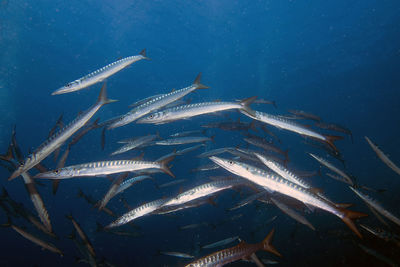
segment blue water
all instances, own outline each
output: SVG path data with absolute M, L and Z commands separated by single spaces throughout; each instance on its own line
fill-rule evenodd
M 275 114 L 286 114 L 288 109 L 301 109 L 321 116 L 324 121 L 338 123 L 352 129 L 354 144 L 347 137 L 337 143 L 346 161 L 347 171 L 357 177 L 359 182 L 373 188 L 387 188 L 384 194 L 366 193 L 378 199 L 395 214 L 400 215 L 400 178 L 377 158 L 363 138 L 366 134 L 385 151 L 394 162 L 400 164 L 399 142 L 400 86 L 400 3 L 396 1 L 100 1 L 26 1 L 1 0 L 0 9 L 0 151 L 6 151 L 13 125 L 17 126 L 18 143 L 26 155 L 43 142 L 60 114 L 69 122 L 95 102 L 101 84 L 73 93 L 51 97 L 51 92 L 65 84 L 122 57 L 138 54 L 144 47 L 152 61 L 139 61 L 108 79 L 108 96 L 120 101 L 104 107 L 94 116 L 104 120 L 127 112 L 129 104 L 143 98 L 188 86 L 199 72 L 203 73 L 202 83 L 211 87 L 188 96 L 194 102 L 243 99 L 254 95 L 276 101 L 278 107 L 256 105 L 255 109 Z M 306 216 L 317 229 L 317 233 L 296 222 L 271 205 L 253 204 L 231 213 L 224 212 L 242 198 L 234 191 L 226 191 L 219 195 L 216 207 L 207 205 L 178 212 L 173 216 L 150 216 L 139 219 L 141 237 L 131 238 L 96 232 L 96 220 L 106 225 L 113 219 L 95 210 L 84 200 L 76 197 L 79 188 L 99 200 L 111 185 L 105 178 L 81 179 L 62 181 L 56 197 L 51 194 L 51 183 L 46 181 L 38 189 L 48 209 L 52 223 L 59 240 L 51 240 L 21 219 L 14 223 L 51 242 L 64 251 L 64 257 L 42 250 L 9 228 L 1 228 L 0 266 L 72 266 L 79 253 L 67 237 L 74 228 L 64 215 L 71 213 L 87 233 L 99 256 L 118 266 L 182 266 L 190 261 L 161 255 L 158 251 L 178 251 L 193 254 L 197 258 L 214 251 L 197 251 L 199 246 L 237 235 L 250 243 L 260 242 L 273 227 L 276 231 L 274 244 L 284 257 L 279 259 L 264 252 L 258 252 L 259 257 L 278 260 L 282 266 L 333 266 L 380 265 L 384 263 L 358 249 L 358 240 L 337 217 L 320 211 Z M 132 124 L 107 132 L 106 150 L 100 149 L 100 130 L 91 131 L 72 149 L 66 165 L 109 159 L 109 154 L 118 147 L 116 140 L 158 132 L 164 137 L 177 131 L 198 129 L 202 123 L 226 120 L 224 116 L 213 115 L 158 126 Z M 304 152 L 314 152 L 326 157 L 325 152 L 304 144 L 304 139 L 294 134 L 272 129 L 282 141 L 281 147 L 290 151 L 290 166 L 302 170 L 317 170 L 319 165 Z M 345 185 L 323 176 L 310 178 L 310 182 L 323 189 L 336 202 L 355 203 L 353 209 L 369 213 L 369 218 L 361 220 L 365 224 L 382 227 L 366 207 Z M 184 190 L 208 180 L 205 176 L 227 174 L 222 170 L 198 174 L 189 173 L 190 168 L 209 163 L 208 159 L 199 160 L 195 156 L 198 151 L 174 160 L 172 170 L 178 178 L 185 178 Z M 179 193 L 179 186 L 159 190 L 148 180 L 129 189 L 124 195 L 130 205 L 134 207 L 142 203 Z M 13 198 L 35 212 L 20 178 L 7 182 L 8 170 L 1 168 L 0 173 L 3 178 L 1 183 Z M 208 144 L 208 149 L 244 144 L 241 134 L 210 129 L 207 135 L 216 135 L 215 142 Z M 364 245 L 371 247 L 395 261 L 400 261 L 392 245 L 377 240 L 364 231 Z M 174 148 L 150 148 L 145 150 L 145 159 L 154 160 Z M 177 227 L 199 222 L 218 224 L 215 228 L 207 226 L 179 232 Z M 117 196 L 107 206 L 121 213 L 127 211 Z M 172 180 L 166 174 L 154 175 L 158 185 Z M 56 168 L 50 156 L 44 163 L 48 168 Z M 276 215 L 277 220 L 258 229 L 264 222 Z M 220 223 L 236 214 L 244 214 L 241 218 Z M 230 266 L 253 266 L 240 260 Z M 225 112 L 231 119 L 238 119 L 237 112 Z M 1 223 L 8 221 L 6 214 L 0 209 Z M 132 152 L 118 158 L 137 156 L 140 152 Z M 249 122 L 248 118 L 240 116 L 241 120 Z M 392 224 L 392 231 L 400 230 Z

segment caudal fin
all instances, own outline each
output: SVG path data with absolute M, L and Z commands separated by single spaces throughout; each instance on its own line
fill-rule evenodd
M 260 244 L 261 248 L 262 249 L 266 251 L 274 254 L 280 257 L 282 257 L 282 256 L 276 249 L 272 244 L 273 236 L 275 231 L 273 228 L 268 235 L 266 237 Z
M 169 163 L 173 160 L 175 156 L 172 156 L 167 158 L 160 160 L 162 161 L 158 161 L 160 164 L 160 169 L 167 174 L 173 177 L 174 179 L 175 177 L 175 176 L 170 170 L 168 166 Z
M 197 89 L 208 89 L 209 87 L 202 84 L 200 82 L 202 74 L 201 72 L 200 72 L 195 79 L 193 83 L 194 86 L 195 84 L 196 88 Z
M 149 60 L 151 59 L 147 57 L 146 53 L 146 49 L 144 49 L 139 53 L 142 57 L 143 55 L 143 59 L 148 60 Z
M 240 101 L 241 107 L 242 105 L 241 111 L 254 117 L 255 115 L 255 111 L 250 108 L 250 104 L 254 102 L 257 97 L 258 96 L 252 96 L 254 97 L 247 98 Z
M 338 208 L 344 213 L 344 217 L 342 218 L 341 218 L 346 225 L 360 238 L 362 239 L 362 235 L 361 234 L 358 230 L 356 226 L 353 221 L 355 219 L 356 219 L 368 216 L 367 214 L 359 212 L 349 210 L 342 208 Z
M 334 141 L 340 140 L 344 138 L 341 136 L 325 135 L 326 140 L 324 141 L 333 149 L 335 150 L 333 151 L 339 151 L 335 145 L 334 146 Z
M 103 83 L 103 85 L 100 92 L 97 102 L 97 103 L 101 105 L 105 105 L 113 102 L 117 102 L 118 100 L 109 99 L 107 98 L 107 94 L 106 83 Z

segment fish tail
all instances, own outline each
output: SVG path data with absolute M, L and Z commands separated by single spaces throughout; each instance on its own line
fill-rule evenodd
M 97 102 L 97 103 L 101 105 L 105 105 L 113 102 L 117 102 L 117 100 L 109 99 L 107 97 L 106 83 L 103 83 L 103 85 L 100 92 Z
M 173 177 L 174 179 L 175 177 L 175 175 L 171 172 L 169 167 L 168 166 L 169 163 L 173 160 L 175 156 L 171 156 L 171 157 L 166 158 L 160 161 L 159 162 L 161 166 L 160 169 L 167 174 Z
M 344 214 L 343 218 L 341 218 L 346 225 L 360 238 L 362 239 L 362 235 L 361 234 L 358 230 L 356 226 L 353 221 L 355 219 L 356 219 L 368 216 L 367 214 L 355 211 L 348 210 L 343 208 L 337 208 L 344 213 Z
M 200 72 L 195 79 L 193 83 L 194 86 L 195 84 L 196 89 L 208 89 L 209 87 L 202 84 L 200 82 L 202 74 L 201 72 Z
M 8 162 L 12 162 L 13 158 L 14 160 L 13 153 L 13 146 L 11 142 L 10 145 L 8 147 L 6 154 L 0 155 L 0 160 L 3 160 Z
M 52 185 L 52 191 L 53 195 L 56 195 L 59 185 L 59 184 L 61 180 L 53 180 Z
M 339 151 L 335 145 L 334 146 L 334 141 L 340 140 L 344 138 L 341 136 L 325 135 L 324 135 L 326 139 L 327 140 L 325 140 L 328 145 L 337 152 L 338 151 Z
M 255 112 L 250 108 L 250 104 L 256 100 L 257 96 L 252 96 L 254 97 L 247 98 L 240 101 L 241 107 L 242 105 L 241 111 L 254 117 L 255 116 Z
M 139 54 L 145 58 L 142 59 L 149 60 L 151 59 L 147 57 L 146 53 L 146 49 L 143 49 Z
M 273 228 L 261 243 L 260 242 L 260 247 L 264 250 L 268 252 L 272 253 L 280 257 L 282 257 L 282 256 L 276 249 L 272 244 L 273 236 L 275 231 Z

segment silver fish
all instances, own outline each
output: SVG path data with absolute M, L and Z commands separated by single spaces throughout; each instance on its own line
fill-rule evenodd
M 144 116 L 153 111 L 161 108 L 177 100 L 198 89 L 205 89 L 209 87 L 200 84 L 201 72 L 196 78 L 193 84 L 189 86 L 182 89 L 171 92 L 152 99 L 136 107 L 129 112 L 124 115 L 118 120 L 112 123 L 108 128 L 111 129 L 123 126 L 136 120 Z
M 144 48 L 139 55 L 127 57 L 114 62 L 107 65 L 89 74 L 74 81 L 69 83 L 53 92 L 52 95 L 64 94 L 80 90 L 102 81 L 107 78 L 137 61 L 144 59 L 148 59 L 146 56 L 146 52 Z
M 111 154 L 112 156 L 126 152 L 149 143 L 159 137 L 157 136 L 159 135 L 148 135 L 146 136 L 140 137 L 128 142 L 123 146 Z
M 159 200 L 152 201 L 144 204 L 140 206 L 129 211 L 107 226 L 104 228 L 106 229 L 123 225 L 128 223 L 138 218 L 149 214 L 156 210 L 164 204 L 167 200 L 168 199 L 157 199 Z
M 361 238 L 361 235 L 352 220 L 358 218 L 366 216 L 365 214 L 344 209 L 345 208 L 340 208 L 334 205 L 303 187 L 289 181 L 277 175 L 269 173 L 256 167 L 237 161 L 220 158 L 214 156 L 209 158 L 214 162 L 230 172 L 245 178 L 254 183 L 265 188 L 270 191 L 277 192 L 296 199 L 304 203 L 326 211 L 335 215 L 341 219 L 355 234 Z
M 387 210 L 380 204 L 367 195 L 362 193 L 358 190 L 352 187 L 348 187 L 365 202 L 381 214 L 393 222 L 400 226 L 400 218 L 397 217 L 393 214 Z
M 124 191 L 133 185 L 137 183 L 146 179 L 154 179 L 150 176 L 146 175 L 139 175 L 141 176 L 136 176 L 126 180 L 120 184 L 120 185 L 115 192 L 114 196 Z
M 221 246 L 224 246 L 235 241 L 239 239 L 238 235 L 233 237 L 230 237 L 213 243 L 203 246 L 202 245 L 202 249 L 206 249 L 213 248 Z
M 96 104 L 86 111 L 81 114 L 76 118 L 69 124 L 62 129 L 57 132 L 49 138 L 42 144 L 30 155 L 25 159 L 24 163 L 19 166 L 10 177 L 9 180 L 11 180 L 17 177 L 23 173 L 29 170 L 39 163 L 58 148 L 70 137 L 88 122 L 93 115 L 104 105 L 110 103 L 115 102 L 115 100 L 108 99 L 106 93 L 106 85 L 104 84 L 102 88 Z
M 176 180 L 162 184 L 157 187 L 159 188 L 163 188 L 175 185 L 182 183 L 186 181 L 186 179 L 180 179 Z
M 161 251 L 160 254 L 171 256 L 182 258 L 185 258 L 190 259 L 195 257 L 193 256 L 185 253 L 179 252 L 173 252 Z
M 308 154 L 320 163 L 323 165 L 334 172 L 346 179 L 347 181 L 350 185 L 354 185 L 354 183 L 351 177 L 343 171 L 336 167 L 331 163 L 324 159 L 311 153 Z
M 223 190 L 231 188 L 235 186 L 241 185 L 245 183 L 245 180 L 238 178 L 240 179 L 235 179 L 219 180 L 203 184 L 195 187 L 180 194 L 164 203 L 163 206 L 167 206 L 180 205 L 194 200 L 200 198 L 212 195 Z
M 161 124 L 170 122 L 182 119 L 186 119 L 205 114 L 235 109 L 240 110 L 245 113 L 253 111 L 248 107 L 257 97 L 252 97 L 243 100 L 240 102 L 206 102 L 179 106 L 172 108 L 163 110 L 149 115 L 138 120 L 137 123 L 142 123 Z
M 125 172 L 130 172 L 151 169 L 161 170 L 171 176 L 175 177 L 169 169 L 167 165 L 174 157 L 171 157 L 158 162 L 156 161 L 144 161 L 124 160 L 106 161 L 94 162 L 76 165 L 74 165 L 51 171 L 37 174 L 34 178 L 55 179 L 66 179 L 78 177 L 86 177 L 101 176 L 118 173 Z
M 205 134 L 206 130 L 194 130 L 190 131 L 187 131 L 175 133 L 170 135 L 172 137 L 180 137 L 192 135 L 197 134 Z
M 365 140 L 366 139 L 368 143 L 380 159 L 390 168 L 398 174 L 400 175 L 400 168 L 393 163 L 388 157 L 388 156 L 383 153 L 384 152 L 380 150 L 378 146 L 373 143 L 369 138 L 365 136 Z
M 271 198 L 271 201 L 281 210 L 289 216 L 299 222 L 307 226 L 311 229 L 315 231 L 315 229 L 313 225 L 303 216 L 287 206 L 283 203 L 273 198 Z
M 213 138 L 215 137 L 211 137 L 199 136 L 200 137 L 194 136 L 189 136 L 185 137 L 179 137 L 168 139 L 163 140 L 159 141 L 155 141 L 155 144 L 158 145 L 178 145 L 196 143 L 200 143 L 209 141 L 213 141 L 214 140 Z
M 244 114 L 252 118 L 281 129 L 287 130 L 305 136 L 320 140 L 326 143 L 336 151 L 337 149 L 333 142 L 336 140 L 340 139 L 343 137 L 335 136 L 323 135 L 308 128 L 304 126 L 283 118 L 262 112 L 258 111 L 254 111 L 250 112 L 244 112 Z
M 253 194 L 246 198 L 241 201 L 233 207 L 228 209 L 230 211 L 232 211 L 240 208 L 249 204 L 255 200 L 267 194 L 267 191 L 263 191 Z

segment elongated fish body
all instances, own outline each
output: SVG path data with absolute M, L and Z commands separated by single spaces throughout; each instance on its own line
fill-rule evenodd
M 362 193 L 358 190 L 350 186 L 349 188 L 365 202 L 370 206 L 373 208 L 382 215 L 384 216 L 393 222 L 400 226 L 400 218 L 397 217 L 393 214 L 387 210 L 380 204 L 367 195 Z
M 180 137 L 162 140 L 160 141 L 156 141 L 155 144 L 158 145 L 167 145 L 165 146 L 172 145 L 179 145 L 186 144 L 199 143 L 203 142 L 212 141 L 213 139 L 209 137 L 201 136 L 198 137 L 194 136 L 189 136 L 185 137 Z
M 241 201 L 233 207 L 228 210 L 230 211 L 235 210 L 247 205 L 259 198 L 267 194 L 267 191 L 261 191 L 261 192 L 253 194 L 246 198 Z
M 337 216 L 341 219 L 361 238 L 361 235 L 351 219 L 354 218 L 364 217 L 364 214 L 339 208 L 305 188 L 289 181 L 277 175 L 265 171 L 256 167 L 237 161 L 220 158 L 214 156 L 209 158 L 214 162 L 232 173 L 247 179 L 252 182 L 272 192 L 277 192 L 296 199 L 304 203 L 326 211 Z
M 116 190 L 114 196 L 124 191 L 130 187 L 134 184 L 144 180 L 147 179 L 152 179 L 152 177 L 147 175 L 139 175 L 141 176 L 136 176 L 126 180 L 122 182 Z
M 288 110 L 288 112 L 306 119 L 308 119 L 318 122 L 322 121 L 320 120 L 322 119 L 318 116 L 301 110 Z
M 170 122 L 182 119 L 186 119 L 205 114 L 235 109 L 240 110 L 244 110 L 244 112 L 249 110 L 248 106 L 251 102 L 255 100 L 255 97 L 251 97 L 253 98 L 246 99 L 241 102 L 207 102 L 191 104 L 179 106 L 175 107 L 151 114 L 138 120 L 137 123 L 142 123 L 161 124 Z
M 181 137 L 197 134 L 205 134 L 205 130 L 193 130 L 191 131 L 187 131 L 175 133 L 170 135 L 172 137 Z
M 244 138 L 244 141 L 255 146 L 262 148 L 265 150 L 270 151 L 272 151 L 282 155 L 287 159 L 288 159 L 288 151 L 284 151 L 278 147 L 274 145 L 263 140 L 259 140 L 252 138 Z
M 238 185 L 244 184 L 246 182 L 242 179 L 228 179 L 226 180 L 219 180 L 203 184 L 195 187 L 189 190 L 184 192 L 173 198 L 164 203 L 163 206 L 167 206 L 180 205 L 193 200 L 214 194 L 220 191 L 231 188 Z
M 189 147 L 179 150 L 174 153 L 177 155 L 182 155 L 196 150 L 201 147 L 205 146 L 204 142 L 203 144 L 200 144 Z
M 325 142 L 329 145 L 335 150 L 337 151 L 337 149 L 332 142 L 340 138 L 341 137 L 331 136 L 326 136 L 312 130 L 306 127 L 289 120 L 276 116 L 262 112 L 258 111 L 253 111 L 253 113 L 243 113 L 251 118 L 252 118 L 275 127 L 297 133 L 298 134 L 316 139 Z
M 236 148 L 230 147 L 223 147 L 225 148 L 220 148 L 207 151 L 202 153 L 197 156 L 197 157 L 202 158 L 207 157 L 224 153 L 230 150 L 234 150 Z
M 315 231 L 315 229 L 313 225 L 303 216 L 283 203 L 273 198 L 271 198 L 271 201 L 281 210 L 289 216 L 299 222 L 307 226 L 311 229 Z
M 347 181 L 350 185 L 354 185 L 354 183 L 350 176 L 348 175 L 343 171 L 336 167 L 332 164 L 326 160 L 322 158 L 311 153 L 308 154 L 320 163 L 323 165 L 334 172 L 347 180 Z
M 22 175 L 23 179 L 32 202 L 35 208 L 38 213 L 40 219 L 48 231 L 48 232 L 52 233 L 52 228 L 49 216 L 46 208 L 43 201 L 36 188 L 34 182 L 32 178 L 27 172 L 24 172 L 20 175 Z
M 248 257 L 259 250 L 264 250 L 268 252 L 272 253 L 278 256 L 282 256 L 271 244 L 274 231 L 273 229 L 265 239 L 261 242 L 257 244 L 248 244 L 243 241 L 237 245 L 233 247 L 218 251 L 206 256 L 186 265 L 186 267 L 220 267 L 232 262 L 243 259 Z
M 124 125 L 128 124 L 144 116 L 153 111 L 161 108 L 177 100 L 198 89 L 205 89 L 209 87 L 200 84 L 201 72 L 196 78 L 193 84 L 187 87 L 165 94 L 158 96 L 159 97 L 152 98 L 148 101 L 136 107 L 126 114 L 124 115 L 118 120 L 112 123 L 109 127 L 109 129 L 120 127 Z
M 34 178 L 55 179 L 66 179 L 80 177 L 89 177 L 100 176 L 124 172 L 130 172 L 149 169 L 156 169 L 164 171 L 171 174 L 164 162 L 141 161 L 127 160 L 117 160 L 113 161 L 106 161 L 94 162 L 76 165 L 74 165 L 51 171 L 37 174 Z
M 132 108 L 138 106 L 155 98 L 160 97 L 166 94 L 158 94 L 153 96 L 147 97 L 145 98 L 135 102 L 136 103 L 134 103 L 128 106 Z
M 373 150 L 377 155 L 385 164 L 399 175 L 400 175 L 400 168 L 393 163 L 388 157 L 388 156 L 383 153 L 384 152 L 380 150 L 378 146 L 373 143 L 369 138 L 365 136 L 365 138 Z
M 162 184 L 157 187 L 159 188 L 163 188 L 175 185 L 182 183 L 186 181 L 186 179 L 180 179 L 176 180 Z
M 148 135 L 150 136 L 146 136 L 138 138 L 127 143 L 123 146 L 111 154 L 111 155 L 115 155 L 123 153 L 131 150 L 141 146 L 150 142 L 157 138 L 157 135 Z
M 112 184 L 107 192 L 99 203 L 98 206 L 99 206 L 99 210 L 102 210 L 107 204 L 116 194 L 116 192 L 122 182 L 127 178 L 129 173 L 123 173 L 117 178 L 116 178 Z
M 120 226 L 130 222 L 138 218 L 149 214 L 156 210 L 164 204 L 167 200 L 168 199 L 157 199 L 159 200 L 152 201 L 142 205 L 129 211 L 107 226 L 104 228 L 110 228 Z
M 195 257 L 193 256 L 185 253 L 179 252 L 171 252 L 163 251 L 159 253 L 161 254 L 171 256 L 182 258 L 184 258 L 191 259 Z
M 233 236 L 235 237 L 230 237 L 213 243 L 203 246 L 202 249 L 208 249 L 217 247 L 226 245 L 235 241 L 240 237 L 236 236 Z
M 327 176 L 338 181 L 351 185 L 353 185 L 353 183 L 348 181 L 347 179 L 339 175 L 337 175 L 330 173 L 326 173 Z
M 91 108 L 84 112 L 76 118 L 69 124 L 62 129 L 57 132 L 49 138 L 43 143 L 30 155 L 25 160 L 23 164 L 18 167 L 10 177 L 9 180 L 11 180 L 17 177 L 23 173 L 29 170 L 39 163 L 58 148 L 70 137 L 88 122 L 99 109 L 104 105 L 116 101 L 114 100 L 107 99 L 106 92 L 106 87 L 107 86 L 103 85 L 97 102 Z
M 151 213 L 153 214 L 157 214 L 162 215 L 172 213 L 181 210 L 191 208 L 198 207 L 204 204 L 209 203 L 210 203 L 209 199 L 203 198 L 205 199 L 197 199 L 193 201 L 187 202 L 181 205 L 167 206 L 162 206 L 153 212 Z
M 87 75 L 65 85 L 52 93 L 52 95 L 64 94 L 80 90 L 102 81 L 123 69 L 137 61 L 144 59 L 148 59 L 145 53 L 145 48 L 139 55 L 127 57 L 114 62 L 107 65 Z
M 57 248 L 52 244 L 44 241 L 36 237 L 20 228 L 16 226 L 11 224 L 11 227 L 17 232 L 25 238 L 38 245 L 45 249 L 49 250 L 50 251 L 61 255 L 62 257 L 63 255 L 62 251 Z
M 96 255 L 94 248 L 87 236 L 81 227 L 78 223 L 72 216 L 73 215 L 67 215 L 67 218 L 70 219 L 76 231 L 82 240 L 84 245 L 85 245 L 89 252 L 94 258 Z

